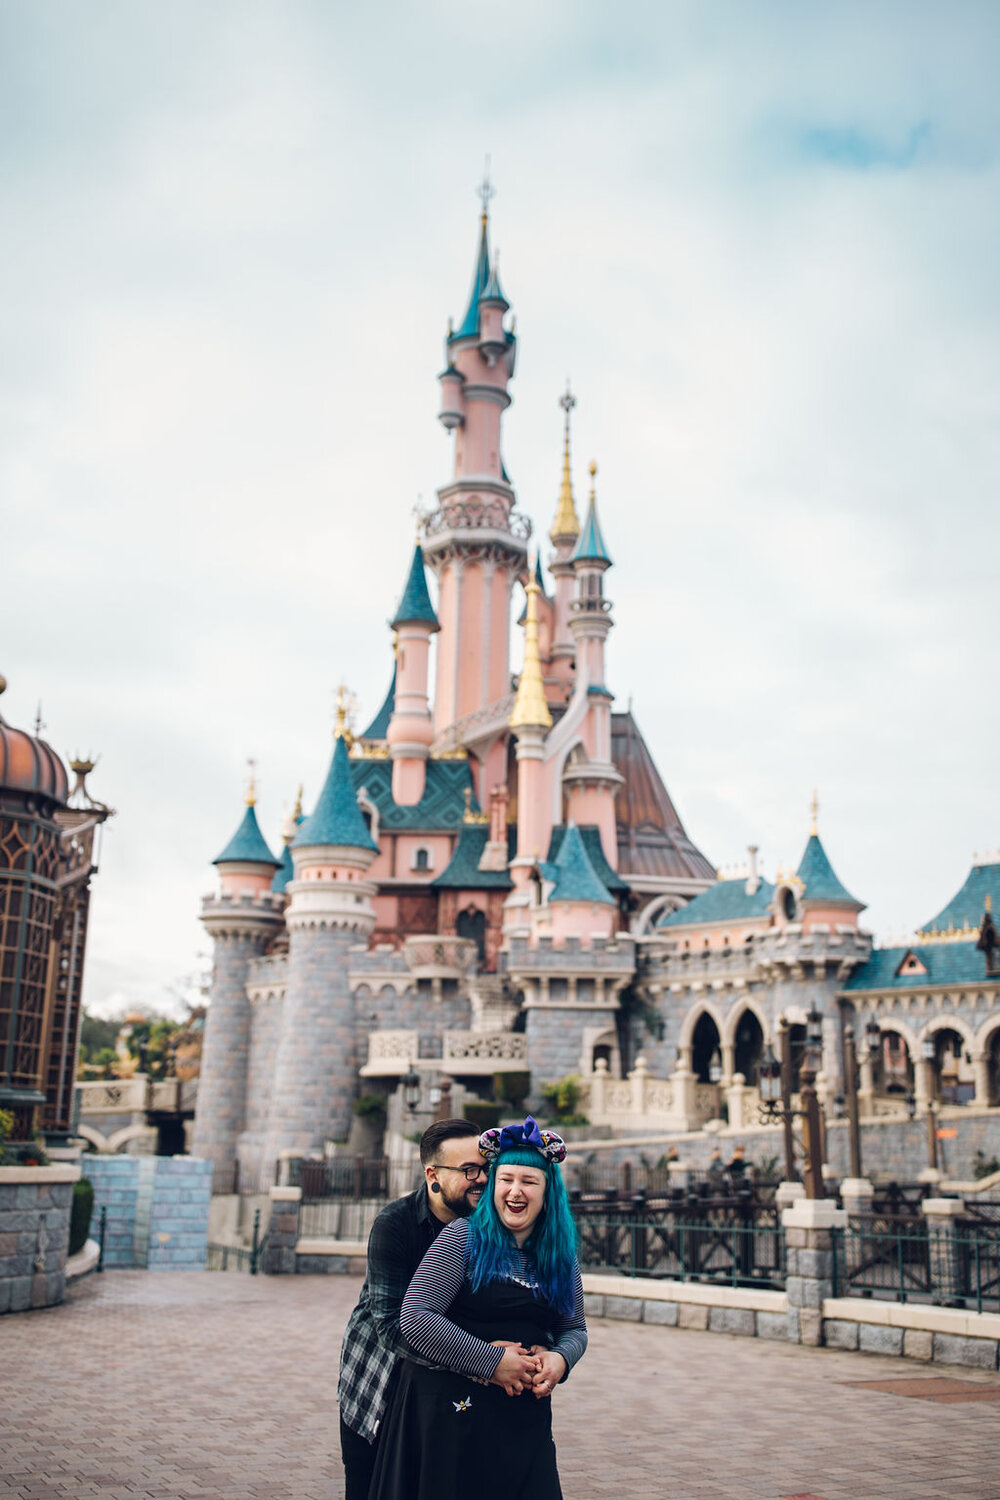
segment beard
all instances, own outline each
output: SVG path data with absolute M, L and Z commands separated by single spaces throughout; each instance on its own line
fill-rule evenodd
M 467 1218 L 471 1216 L 481 1198 L 483 1189 L 482 1185 L 465 1184 L 464 1189 L 458 1193 L 452 1195 L 448 1193 L 443 1184 L 441 1184 L 441 1195 L 444 1205 L 458 1217 Z M 475 1192 L 476 1196 L 470 1196 Z

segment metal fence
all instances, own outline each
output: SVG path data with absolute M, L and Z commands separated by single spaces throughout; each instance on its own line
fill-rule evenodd
M 256 1276 L 261 1268 L 267 1237 L 266 1232 L 261 1235 L 261 1214 L 258 1208 L 254 1214 L 251 1242 L 250 1246 L 242 1246 L 209 1242 L 207 1246 L 206 1261 L 206 1269 L 212 1271 L 243 1271 Z
M 859 1295 L 879 1299 L 931 1303 L 976 1311 L 1000 1311 L 1000 1226 L 957 1220 L 941 1226 L 904 1218 L 892 1221 L 885 1218 L 856 1216 L 846 1229 L 833 1231 L 833 1290 L 835 1296 Z
M 622 1213 L 576 1215 L 581 1266 L 584 1270 L 647 1278 L 666 1278 L 747 1287 L 782 1288 L 785 1280 L 785 1240 L 781 1224 L 727 1219 L 689 1221 L 668 1211 L 634 1218 Z

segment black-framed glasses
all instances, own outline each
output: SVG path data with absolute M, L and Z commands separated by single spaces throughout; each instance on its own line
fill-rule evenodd
M 464 1164 L 460 1166 L 451 1166 L 447 1164 L 431 1163 L 438 1170 L 442 1169 L 459 1172 L 463 1174 L 467 1182 L 473 1183 L 481 1176 L 488 1176 L 489 1168 L 483 1164 Z

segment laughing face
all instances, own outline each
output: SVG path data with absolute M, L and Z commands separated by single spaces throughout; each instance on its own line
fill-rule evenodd
M 494 1191 L 494 1203 L 501 1222 L 511 1231 L 519 1247 L 526 1241 L 540 1216 L 544 1203 L 546 1176 L 541 1168 L 511 1164 L 501 1164 L 496 1171 Z

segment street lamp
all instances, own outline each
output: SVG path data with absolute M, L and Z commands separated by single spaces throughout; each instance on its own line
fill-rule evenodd
M 808 1046 L 821 1051 L 823 1038 L 823 1018 L 814 1002 L 806 1016 L 806 1041 Z
M 774 1053 L 773 1049 L 769 1043 L 765 1054 L 758 1066 L 758 1086 L 763 1107 L 769 1116 L 775 1115 L 782 1098 L 781 1076 L 782 1072 L 781 1063 Z
M 709 1064 L 709 1079 L 712 1084 L 717 1085 L 721 1080 L 723 1073 L 722 1062 L 718 1048 L 716 1048 L 711 1057 Z
M 401 1080 L 404 1093 L 404 1099 L 407 1109 L 412 1113 L 420 1102 L 421 1086 L 420 1076 L 412 1066 Z
M 815 1038 L 818 1029 L 820 1037 L 822 1019 L 816 1011 L 808 1017 L 813 1037 L 808 1041 L 800 1072 L 801 1109 L 791 1107 L 791 1061 L 790 1034 L 787 1022 L 783 1016 L 779 1024 L 781 1059 L 776 1058 L 770 1046 L 758 1067 L 758 1086 L 761 1097 L 760 1116 L 765 1123 L 780 1120 L 784 1127 L 787 1180 L 792 1180 L 794 1172 L 794 1147 L 792 1124 L 796 1117 L 802 1117 L 805 1160 L 804 1177 L 807 1197 L 816 1199 L 824 1196 L 822 1177 L 822 1140 L 818 1098 L 814 1084 L 821 1053 Z

